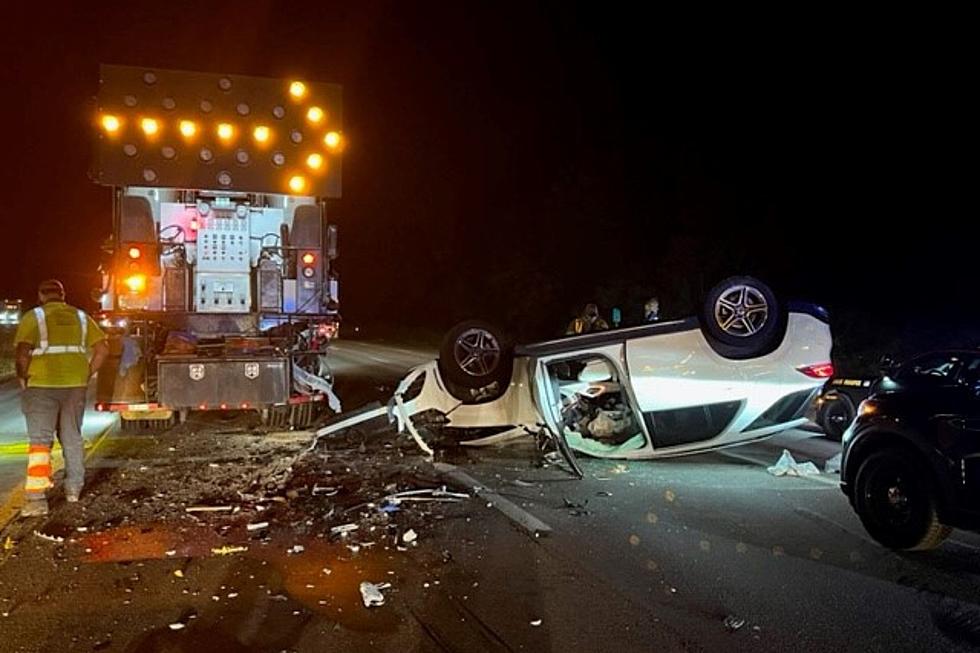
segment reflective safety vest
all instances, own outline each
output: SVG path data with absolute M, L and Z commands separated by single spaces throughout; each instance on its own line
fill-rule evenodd
M 80 326 L 80 345 L 49 345 L 48 334 L 45 313 L 42 307 L 37 307 L 33 309 L 37 321 L 39 344 L 38 348 L 32 349 L 31 356 L 41 356 L 50 354 L 77 353 L 85 354 L 87 337 L 88 323 L 87 315 L 81 309 L 77 310 Z

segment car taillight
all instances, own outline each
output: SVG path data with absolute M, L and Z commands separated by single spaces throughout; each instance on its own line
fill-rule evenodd
M 803 374 L 812 378 L 824 379 L 832 377 L 834 373 L 834 369 L 832 363 L 826 362 L 828 363 L 823 363 L 799 367 L 796 369 Z

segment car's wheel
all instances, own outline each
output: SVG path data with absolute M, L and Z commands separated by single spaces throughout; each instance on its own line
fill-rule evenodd
M 492 400 L 503 394 L 509 384 L 513 365 L 512 348 L 502 331 L 485 322 L 473 320 L 458 324 L 447 333 L 440 348 L 439 369 L 449 392 L 462 401 L 476 403 Z
M 831 396 L 824 397 L 823 402 L 818 413 L 818 422 L 827 437 L 833 440 L 841 441 L 843 434 L 855 417 L 855 406 L 848 396 L 836 393 Z
M 860 466 L 855 479 L 854 507 L 868 533 L 885 547 L 901 550 L 924 550 L 934 548 L 947 538 L 952 529 L 939 522 L 935 487 L 931 477 L 904 452 L 895 448 L 870 455 Z
M 708 294 L 703 305 L 701 319 L 702 327 L 717 351 L 725 356 L 743 358 L 762 355 L 773 350 L 778 343 L 784 328 L 784 315 L 774 293 L 767 285 L 752 277 L 740 276 L 729 278 L 715 286 Z

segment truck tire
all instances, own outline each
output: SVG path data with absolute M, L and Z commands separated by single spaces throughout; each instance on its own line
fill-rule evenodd
M 785 332 L 785 319 L 783 310 L 772 290 L 762 282 L 750 276 L 737 276 L 728 278 L 715 286 L 706 296 L 702 307 L 701 320 L 702 330 L 715 351 L 725 357 L 739 359 L 761 356 L 774 350 Z
M 447 389 L 454 397 L 465 403 L 481 403 L 499 398 L 509 386 L 513 367 L 513 347 L 501 330 L 483 321 L 473 320 L 459 323 L 447 333 L 440 347 L 438 365 Z
M 873 453 L 859 467 L 855 480 L 854 507 L 866 530 L 874 539 L 887 548 L 901 550 L 925 550 L 937 547 L 951 533 L 951 529 L 940 522 L 935 484 L 928 472 L 905 451 L 893 448 Z

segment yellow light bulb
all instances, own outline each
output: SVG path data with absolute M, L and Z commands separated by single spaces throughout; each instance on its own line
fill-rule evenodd
M 339 133 L 334 131 L 331 131 L 326 134 L 324 138 L 324 142 L 328 148 L 333 149 L 337 148 L 341 142 L 341 137 Z
M 220 139 L 224 140 L 228 140 L 232 138 L 234 134 L 234 129 L 232 125 L 228 123 L 220 123 L 217 128 L 217 134 Z
M 313 106 L 308 109 L 307 114 L 307 118 L 310 122 L 315 123 L 319 123 L 324 120 L 325 115 L 323 111 L 319 106 Z
M 118 131 L 121 125 L 120 121 L 115 115 L 103 115 L 101 121 L 102 126 L 107 132 L 112 133 Z
M 191 138 L 196 134 L 197 128 L 196 124 L 192 121 L 188 120 L 182 120 L 179 124 L 179 129 L 182 135 L 186 138 Z
M 298 100 L 303 98 L 306 93 L 306 87 L 304 83 L 300 81 L 293 81 L 289 86 L 289 93 L 293 98 Z
M 322 168 L 324 161 L 322 155 L 316 153 L 312 153 L 306 158 L 306 163 L 309 168 L 313 170 L 318 170 Z
M 295 193 L 299 193 L 304 191 L 306 187 L 306 182 L 305 178 L 299 175 L 295 175 L 289 179 L 288 185 L 290 189 Z
M 154 119 L 150 118 L 143 118 L 141 121 L 141 127 L 144 132 L 147 136 L 151 136 L 156 134 L 159 130 L 159 126 L 158 122 Z
M 253 135 L 255 140 L 260 143 L 264 143 L 268 141 L 270 137 L 270 129 L 266 126 L 256 126 L 253 132 Z

